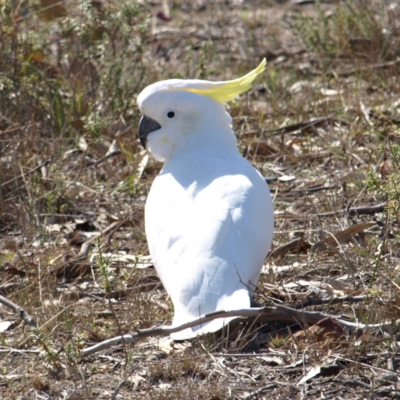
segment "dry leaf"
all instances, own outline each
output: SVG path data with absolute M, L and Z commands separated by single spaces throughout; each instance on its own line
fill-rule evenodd
M 39 16 L 46 21 L 51 21 L 55 19 L 60 18 L 67 16 L 67 11 L 63 2 L 59 0 L 40 0 L 40 5 Z
M 330 236 L 314 244 L 311 249 L 311 253 L 323 250 L 328 247 L 336 246 L 338 242 L 342 242 L 348 240 L 353 236 L 377 224 L 374 222 L 367 222 L 369 223 L 364 223 L 353 225 L 346 229 L 342 231 L 336 233 L 332 236 Z
M 263 274 L 267 274 L 271 272 L 271 270 L 274 274 L 278 274 L 290 271 L 293 271 L 294 269 L 298 269 L 306 267 L 309 264 L 305 263 L 301 263 L 295 262 L 291 265 L 277 266 L 269 264 L 264 265 L 261 272 Z
M 309 380 L 320 374 L 321 370 L 321 366 L 317 364 L 317 365 L 312 367 L 308 372 L 298 383 L 299 385 L 305 383 Z
M 393 173 L 394 170 L 392 160 L 389 158 L 386 159 L 380 163 L 379 167 L 379 171 L 382 177 L 385 177 Z
M 360 109 L 363 114 L 366 121 L 370 126 L 372 126 L 374 125 L 372 121 L 371 120 L 370 115 L 370 111 L 365 105 L 363 102 L 360 102 Z
M 320 90 L 322 95 L 325 96 L 337 96 L 337 95 L 342 93 L 343 92 L 334 89 L 330 89 L 322 88 Z
M 46 58 L 44 52 L 41 50 L 38 50 L 30 52 L 26 58 L 28 62 L 29 61 L 35 63 L 42 63 L 46 62 Z
M 165 392 L 172 387 L 172 384 L 168 383 L 162 383 L 160 384 L 156 387 L 154 387 L 160 391 Z
M 292 175 L 284 175 L 282 176 L 277 178 L 279 181 L 286 182 L 294 180 L 296 177 Z
M 264 362 L 270 365 L 276 365 L 280 366 L 285 365 L 285 364 L 284 360 L 280 357 L 274 356 L 275 357 L 266 356 L 261 358 Z
M 248 148 L 247 153 L 248 155 L 252 157 L 257 156 L 269 156 L 277 153 L 277 150 L 266 143 L 262 141 L 258 140 L 257 141 L 253 141 Z
M 128 378 L 128 380 L 133 386 L 132 390 L 136 390 L 138 386 L 139 386 L 141 381 L 146 381 L 146 379 L 141 376 L 137 373 L 135 375 Z
M 136 175 L 134 180 L 134 184 L 137 185 L 143 174 L 147 166 L 149 159 L 149 155 L 146 153 L 143 157 L 139 164 L 138 169 L 137 167 Z
M 310 369 L 306 375 L 300 380 L 298 384 L 302 384 L 315 377 L 318 375 L 320 375 L 324 377 L 328 376 L 337 375 L 343 368 L 339 365 L 335 363 L 331 364 L 327 364 L 323 365 L 318 364 Z
M 9 239 L 11 240 L 6 240 L 6 241 L 3 247 L 4 249 L 12 252 L 16 252 L 18 248 L 18 246 L 15 240 Z
M 0 321 L 0 333 L 2 333 L 6 331 L 12 324 L 12 322 L 8 321 Z
M 309 346 L 310 344 L 314 344 L 318 343 L 329 349 L 337 347 L 338 342 L 342 342 L 345 338 L 345 332 L 343 326 L 339 324 L 339 322 L 334 319 L 329 317 L 306 329 L 295 333 L 293 336 L 293 339 L 297 345 L 301 344 L 305 347 Z
M 311 248 L 311 244 L 307 241 L 306 241 L 301 237 L 298 238 L 279 247 L 270 253 L 269 257 L 282 257 L 289 253 L 293 254 L 302 254 L 307 253 L 307 251 Z

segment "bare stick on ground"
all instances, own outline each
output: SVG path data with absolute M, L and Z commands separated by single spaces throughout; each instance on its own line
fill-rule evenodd
M 218 311 L 207 314 L 195 320 L 176 327 L 165 326 L 140 330 L 130 335 L 125 335 L 112 338 L 87 348 L 82 351 L 82 356 L 87 356 L 119 344 L 123 342 L 133 344 L 148 337 L 155 336 L 167 336 L 173 333 L 205 323 L 218 318 L 237 317 L 257 317 L 260 321 L 267 322 L 281 320 L 299 322 L 307 324 L 314 324 L 324 319 L 329 318 L 334 319 L 350 331 L 373 329 L 387 330 L 400 323 L 400 321 L 377 324 L 365 324 L 349 322 L 335 317 L 331 315 L 318 312 L 312 312 L 300 311 L 290 308 L 282 306 L 254 308 L 227 311 Z
M 330 304 L 330 305 L 334 304 L 338 304 L 347 302 L 352 303 L 357 303 L 365 301 L 369 298 L 371 298 L 366 295 L 361 295 L 357 296 L 346 296 L 326 298 L 323 299 L 319 298 L 311 298 L 313 297 L 308 298 L 304 301 L 298 303 L 294 305 L 294 309 L 301 309 L 305 307 L 319 305 Z M 382 305 L 394 304 L 394 301 L 388 299 L 384 300 L 380 300 L 374 299 L 375 302 Z
M 76 258 L 79 258 L 86 257 L 88 253 L 90 246 L 94 244 L 101 237 L 105 237 L 108 245 L 112 235 L 128 220 L 126 219 L 122 219 L 124 220 L 119 220 L 115 222 L 110 225 L 103 231 L 100 234 L 93 237 L 82 244 L 80 251 Z
M 45 161 L 41 163 L 41 164 L 34 168 L 30 171 L 22 175 L 17 176 L 1 184 L 1 187 L 3 187 L 19 179 L 25 178 L 26 177 L 37 171 L 41 168 L 48 165 L 51 161 L 51 159 L 49 159 Z
M 11 301 L 0 295 L 0 303 L 1 303 L 10 308 L 17 314 L 26 322 L 30 325 L 30 326 L 35 327 L 37 326 L 35 320 L 22 308 L 16 304 Z

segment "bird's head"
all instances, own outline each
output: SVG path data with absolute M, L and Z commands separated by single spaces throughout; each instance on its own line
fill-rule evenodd
M 231 118 L 225 109 L 225 104 L 250 89 L 253 81 L 265 68 L 266 62 L 265 58 L 258 67 L 242 77 L 234 80 L 215 82 L 199 80 L 184 80 L 174 79 L 157 82 L 146 87 L 139 95 L 137 99 L 138 106 L 143 115 L 139 125 L 139 138 L 142 145 L 149 148 L 154 157 L 159 160 L 167 160 L 173 156 L 177 149 L 183 149 L 191 144 L 198 146 L 205 142 L 213 142 L 218 143 L 220 132 L 230 131 Z M 234 140 L 234 136 L 230 132 L 229 136 Z

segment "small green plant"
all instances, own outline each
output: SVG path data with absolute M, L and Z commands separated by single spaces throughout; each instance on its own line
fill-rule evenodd
M 283 346 L 288 341 L 288 337 L 276 334 L 276 335 L 272 337 L 271 335 L 270 340 L 270 342 L 269 343 L 272 348 L 278 348 Z
M 11 262 L 13 261 L 14 255 L 11 253 L 4 253 L 0 254 L 0 271 L 6 263 Z
M 96 263 L 98 267 L 104 291 L 107 298 L 110 299 L 111 294 L 114 286 L 115 277 L 112 273 L 110 266 L 110 261 L 107 256 L 103 252 L 103 246 L 99 238 L 96 243 L 96 250 L 95 248 L 96 256 Z
M 42 353 L 47 363 L 57 368 L 61 362 L 58 356 L 57 352 L 54 347 L 54 343 L 50 340 L 52 338 L 38 328 L 33 328 L 31 334 L 32 336 L 42 349 Z
M 102 118 L 97 111 L 89 114 L 86 118 L 83 126 L 84 130 L 88 132 L 90 136 L 90 141 L 93 143 L 97 143 L 105 139 L 102 135 L 103 131 L 106 129 L 110 122 L 110 118 Z
M 369 172 L 367 183 L 369 190 L 377 192 L 380 195 L 387 198 L 387 210 L 391 218 L 398 218 L 400 215 L 400 149 L 399 145 L 388 141 L 385 147 L 380 147 L 384 154 L 384 160 L 382 164 L 382 170 L 383 174 L 379 175 L 373 171 Z
M 82 335 L 77 335 L 72 337 L 70 341 L 65 345 L 65 354 L 70 365 L 75 366 L 80 356 L 79 351 L 79 349 L 83 347 L 83 343 L 84 343 Z

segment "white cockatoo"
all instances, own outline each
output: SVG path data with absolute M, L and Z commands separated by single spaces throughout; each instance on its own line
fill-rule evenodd
M 232 117 L 226 112 L 225 104 L 250 89 L 253 81 L 265 68 L 266 62 L 265 58 L 258 67 L 243 77 L 234 80 L 215 82 L 200 80 L 184 80 L 174 79 L 157 82 L 145 88 L 137 98 L 138 107 L 143 114 L 139 126 L 139 137 L 143 146 L 148 148 L 156 159 L 165 163 L 152 185 L 145 206 L 145 226 L 150 254 L 160 278 L 174 305 L 173 326 L 177 326 L 214 311 L 248 308 L 265 258 L 270 248 L 273 234 L 274 216 L 270 191 L 264 178 L 238 151 L 236 138 L 232 129 Z M 171 335 L 173 339 L 185 339 L 219 330 L 233 318 L 220 318 Z

